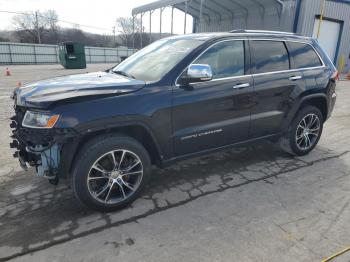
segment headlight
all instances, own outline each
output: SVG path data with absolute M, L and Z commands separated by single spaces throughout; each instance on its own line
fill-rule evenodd
M 32 128 L 52 128 L 56 123 L 60 116 L 56 114 L 52 114 L 44 112 L 26 111 L 22 124 L 22 126 Z

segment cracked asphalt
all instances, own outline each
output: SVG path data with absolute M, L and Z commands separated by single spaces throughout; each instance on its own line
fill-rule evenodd
M 0 261 L 153 261 L 320 261 L 350 245 L 350 179 L 350 82 L 340 81 L 337 88 L 338 98 L 332 118 L 326 122 L 320 143 L 314 151 L 305 157 L 292 157 L 282 152 L 274 145 L 267 142 L 235 148 L 231 150 L 184 161 L 165 169 L 154 169 L 152 178 L 143 195 L 129 207 L 118 212 L 105 214 L 92 211 L 80 206 L 67 186 L 60 184 L 54 187 L 45 180 L 34 176 L 33 169 L 26 173 L 20 169 L 8 146 L 10 139 L 9 118 L 13 113 L 10 97 L 11 91 L 18 81 L 24 83 L 57 75 L 105 69 L 111 65 L 91 65 L 85 70 L 75 71 L 61 69 L 59 65 L 31 66 L 11 66 L 12 77 L 5 77 L 3 73 L 5 68 L 1 66 L 0 90 Z M 350 261 L 350 251 L 331 261 Z

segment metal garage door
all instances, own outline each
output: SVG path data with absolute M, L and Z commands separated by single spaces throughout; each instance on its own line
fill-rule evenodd
M 331 59 L 335 62 L 336 54 L 339 38 L 341 26 L 341 23 L 327 20 L 323 20 L 321 24 L 320 34 L 318 40 L 321 45 L 325 50 Z M 313 36 L 315 39 L 317 36 L 317 32 L 319 23 L 319 19 L 315 19 L 314 25 Z

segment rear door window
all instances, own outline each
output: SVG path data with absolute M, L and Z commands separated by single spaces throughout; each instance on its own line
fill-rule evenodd
M 292 42 L 288 42 L 289 51 L 291 59 L 291 64 L 293 69 L 307 68 L 321 66 L 322 64 L 318 56 L 315 51 L 310 45 L 306 43 Z
M 285 70 L 289 70 L 290 68 L 289 56 L 284 42 L 282 41 L 257 40 L 249 41 L 252 48 L 253 56 L 255 63 L 255 73 L 263 73 L 279 71 Z
M 211 66 L 213 73 L 213 79 L 218 79 L 228 77 L 239 76 L 244 75 L 245 64 L 244 42 L 240 40 L 236 40 L 232 41 L 225 41 L 215 44 L 207 50 L 198 58 L 192 64 L 207 64 Z

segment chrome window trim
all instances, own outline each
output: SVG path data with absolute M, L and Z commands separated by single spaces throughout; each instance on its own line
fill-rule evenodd
M 291 72 L 295 72 L 307 70 L 318 69 L 325 68 L 326 66 L 322 58 L 318 52 L 311 44 L 306 41 L 296 40 L 281 39 L 275 38 L 254 38 L 247 37 L 243 38 L 239 38 L 227 39 L 216 42 L 209 46 L 194 59 L 192 61 L 179 75 L 175 80 L 175 84 L 176 88 L 182 86 L 177 83 L 179 78 L 185 71 L 188 67 L 190 65 L 195 61 L 204 53 L 210 48 L 220 43 L 230 41 L 247 41 L 245 40 L 252 41 L 272 41 L 287 42 L 291 42 L 307 44 L 312 47 L 312 48 L 319 58 L 321 62 L 322 66 L 310 67 L 293 69 L 277 71 L 274 71 L 262 73 L 258 73 L 236 76 L 221 78 L 213 79 L 205 82 L 214 82 L 220 80 L 224 80 L 240 78 L 245 77 L 252 77 L 261 75 L 265 75 L 282 73 Z M 192 83 L 195 84 L 197 83 Z
M 284 73 L 291 72 L 295 72 L 307 70 L 318 69 L 324 68 L 326 66 L 319 66 L 315 67 L 311 67 L 305 68 L 294 69 L 284 70 L 276 71 L 261 73 L 251 74 L 251 76 L 267 75 L 272 74 Z

